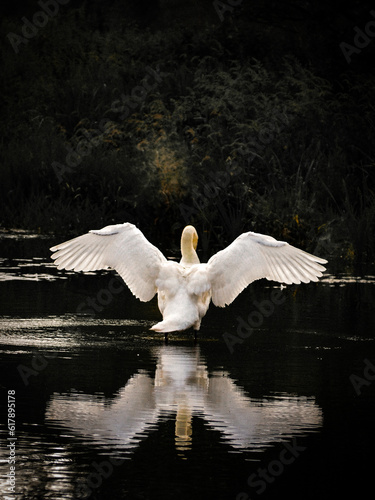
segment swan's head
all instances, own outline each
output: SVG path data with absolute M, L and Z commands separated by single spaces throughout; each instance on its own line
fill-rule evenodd
M 199 260 L 195 250 L 196 250 L 198 241 L 198 235 L 196 230 L 193 226 L 189 225 L 184 228 L 182 233 L 181 240 L 181 250 L 182 256 L 181 263 L 186 264 L 194 264 L 199 263 Z
M 196 229 L 191 225 L 187 225 L 184 229 L 182 233 L 182 239 L 191 242 L 191 243 L 193 247 L 195 251 L 197 247 L 198 238 L 198 235 Z

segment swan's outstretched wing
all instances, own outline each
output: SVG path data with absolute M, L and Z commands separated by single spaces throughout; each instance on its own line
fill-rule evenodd
M 262 278 L 288 284 L 315 281 L 320 277 L 325 269 L 322 265 L 327 261 L 298 249 L 285 242 L 276 240 L 269 236 L 251 232 L 247 232 L 241 235 L 225 249 L 212 256 L 207 265 L 211 286 L 213 303 L 217 306 L 223 307 L 233 301 L 244 288 L 254 281 Z
M 52 256 L 58 268 L 77 271 L 93 271 L 103 269 L 112 268 L 116 270 L 124 280 L 134 295 L 142 301 L 147 301 L 152 299 L 156 292 L 155 280 L 157 279 L 161 265 L 167 261 L 161 252 L 147 240 L 140 230 L 130 223 L 119 224 L 107 226 L 99 230 L 93 230 L 88 233 L 53 247 L 49 250 L 55 252 Z

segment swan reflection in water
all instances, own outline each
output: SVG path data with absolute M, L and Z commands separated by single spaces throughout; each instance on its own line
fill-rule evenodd
M 192 432 L 192 417 L 196 416 L 205 419 L 211 428 L 221 432 L 226 442 L 238 450 L 264 447 L 275 441 L 284 441 L 296 434 L 317 429 L 322 423 L 322 411 L 316 404 L 313 398 L 292 396 L 286 394 L 260 399 L 252 399 L 233 381 L 225 371 L 216 371 L 209 374 L 204 359 L 200 354 L 199 347 L 164 346 L 153 351 L 157 357 L 157 365 L 154 377 L 145 371 L 140 371 L 132 377 L 110 402 L 104 396 L 78 393 L 54 394 L 46 409 L 46 422 L 66 428 L 83 438 L 101 445 L 108 445 L 116 449 L 129 450 L 138 446 L 141 440 L 155 428 L 162 417 L 175 416 L 175 441 L 177 450 L 181 452 L 190 449 L 193 437 Z

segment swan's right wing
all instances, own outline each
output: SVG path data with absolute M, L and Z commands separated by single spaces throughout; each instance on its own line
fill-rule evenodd
M 159 250 L 148 241 L 140 230 L 130 223 L 125 223 L 105 227 L 99 230 L 93 230 L 88 233 L 53 247 L 49 250 L 55 252 L 52 257 L 59 269 L 65 269 L 77 271 L 92 271 L 111 268 L 117 271 L 135 296 L 142 301 L 150 301 L 157 291 L 155 283 L 161 267 L 167 260 Z
M 248 232 L 241 235 L 225 249 L 212 256 L 207 265 L 212 293 L 212 300 L 215 305 L 222 307 L 231 303 L 245 287 L 254 281 L 262 278 L 288 284 L 315 281 L 320 277 L 325 269 L 322 265 L 327 261 L 303 251 L 282 241 L 278 241 L 271 237 L 257 233 Z

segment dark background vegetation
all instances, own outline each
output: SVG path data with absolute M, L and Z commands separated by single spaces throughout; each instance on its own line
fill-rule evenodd
M 370 3 L 285 0 L 242 0 L 220 19 L 212 0 L 106 1 L 69 1 L 15 53 L 7 34 L 22 35 L 23 17 L 31 21 L 41 7 L 36 1 L 2 2 L 1 31 L 1 202 L 0 225 L 6 229 L 22 228 L 64 236 L 77 234 L 109 224 L 129 221 L 138 225 L 155 244 L 178 243 L 180 229 L 188 222 L 197 225 L 203 247 L 211 252 L 229 242 L 241 232 L 249 230 L 266 233 L 329 258 L 339 258 L 347 265 L 374 261 L 375 200 L 374 195 L 375 124 L 374 115 L 375 91 L 374 61 L 375 41 L 371 41 L 347 62 L 340 48 L 340 42 L 353 43 L 355 25 L 362 29 L 372 18 Z M 119 111 L 121 96 L 133 96 L 131 112 Z M 67 163 L 68 153 L 75 152 L 76 166 Z M 146 83 L 155 85 L 143 95 L 139 94 Z M 152 78 L 150 70 L 158 70 L 159 79 Z

